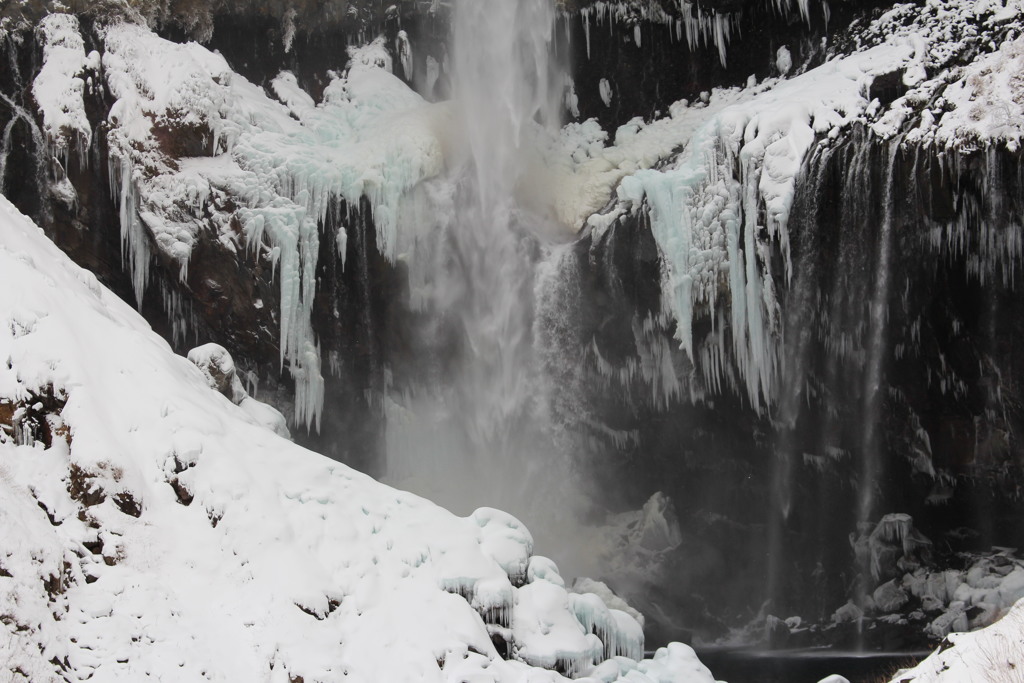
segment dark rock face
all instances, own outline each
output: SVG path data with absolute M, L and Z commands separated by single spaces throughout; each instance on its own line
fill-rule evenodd
M 728 40 L 721 53 L 711 33 L 697 35 L 691 50 L 680 10 L 675 2 L 654 3 L 661 9 L 660 17 L 644 3 L 627 3 L 603 13 L 592 3 L 580 3 L 589 6 L 590 14 L 568 16 L 563 31 L 569 38 L 562 48 L 565 59 L 571 63 L 575 91 L 579 99 L 579 119 L 597 118 L 609 132 L 637 116 L 647 120 L 666 113 L 671 104 L 683 98 L 694 101 L 715 87 L 742 86 L 751 75 L 759 80 L 780 75 L 776 63 L 778 49 L 785 47 L 789 50 L 794 68 L 816 66 L 824 59 L 826 46 L 854 19 L 888 2 L 830 3 L 827 11 L 822 4 L 809 3 L 809 17 L 803 19 L 795 8 L 780 12 L 769 4 L 732 0 L 709 2 L 686 3 L 691 17 L 721 17 L 728 23 Z M 607 81 L 611 98 L 606 105 L 599 90 L 602 79 Z

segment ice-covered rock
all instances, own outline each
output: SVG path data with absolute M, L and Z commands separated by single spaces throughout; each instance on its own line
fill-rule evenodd
M 792 68 L 793 67 L 792 56 L 789 50 L 786 46 L 782 46 L 777 50 L 775 64 L 777 71 L 784 76 L 788 75 Z
M 54 146 L 66 148 L 70 130 L 82 145 L 90 133 L 81 97 L 83 69 L 95 69 L 113 98 L 106 125 L 110 184 L 119 208 L 124 267 L 130 272 L 137 303 L 141 307 L 154 257 L 177 267 L 181 282 L 189 282 L 189 264 L 198 241 L 211 238 L 230 253 L 251 253 L 280 284 L 279 339 L 281 363 L 296 381 L 294 421 L 312 428 L 320 424 L 324 391 L 320 349 L 311 325 L 320 237 L 331 203 L 342 203 L 356 211 L 365 197 L 372 213 L 380 252 L 390 259 L 396 258 L 397 221 L 401 199 L 420 181 L 437 174 L 444 163 L 435 118 L 422 98 L 390 72 L 390 58 L 381 40 L 350 50 L 350 66 L 344 73 L 334 73 L 319 106 L 298 88 L 293 74 L 282 74 L 271 82 L 271 90 L 280 102 L 233 71 L 222 56 L 195 43 L 179 44 L 161 38 L 145 26 L 122 21 L 104 28 L 102 56 L 86 57 L 75 17 L 55 14 L 41 25 L 45 58 L 35 86 L 46 131 Z M 344 244 L 345 225 L 338 225 L 338 244 Z M 173 320 L 176 329 L 188 321 Z
M 848 602 L 835 611 L 832 618 L 833 622 L 838 624 L 845 623 L 856 622 L 863 618 L 865 612 L 853 602 Z
M 908 603 L 909 597 L 905 591 L 898 585 L 895 578 L 877 587 L 873 592 L 872 597 L 876 609 L 884 613 L 893 613 L 898 611 Z
M 193 349 L 187 354 L 188 359 L 201 370 L 210 387 L 221 393 L 235 404 L 239 404 L 247 394 L 237 373 L 234 361 L 230 354 L 224 347 L 217 344 L 210 343 Z
M 866 112 L 869 104 L 862 87 L 874 75 L 915 58 L 912 47 L 896 42 L 831 62 L 794 78 L 752 89 L 741 101 L 721 109 L 710 107 L 698 121 L 684 150 L 663 168 L 642 170 L 625 177 L 617 188 L 618 205 L 609 215 L 613 220 L 625 212 L 649 211 L 651 228 L 666 263 L 663 286 L 664 306 L 677 322 L 676 340 L 703 373 L 704 385 L 717 391 L 727 378 L 725 358 L 735 365 L 747 397 L 756 408 L 774 402 L 779 364 L 780 321 L 777 291 L 788 283 L 792 272 L 789 250 L 788 221 L 802 159 L 819 136 L 842 128 Z M 707 307 L 713 316 L 719 301 L 728 301 L 731 341 L 721 334 L 695 340 L 692 327 L 699 307 Z M 773 271 L 772 251 L 782 254 L 780 272 Z M 589 219 L 595 228 L 608 220 L 600 216 Z
M 633 538 L 640 546 L 648 550 L 657 551 L 672 549 L 680 544 L 682 537 L 679 525 L 672 502 L 665 494 L 658 492 L 651 496 L 642 509 L 642 515 L 638 526 L 633 532 Z
M 598 596 L 608 608 L 624 612 L 632 616 L 642 627 L 644 624 L 644 616 L 638 611 L 632 607 L 622 598 L 613 592 L 606 583 L 585 577 L 578 577 L 572 582 L 571 593 L 591 593 Z
M 480 508 L 473 512 L 471 518 L 480 526 L 481 549 L 501 567 L 514 583 L 521 584 L 525 582 L 527 577 L 527 569 L 533 549 L 533 537 L 521 522 L 508 513 L 490 508 Z
M 629 614 L 615 609 L 610 609 L 597 594 L 589 593 L 574 593 L 569 593 L 569 605 L 586 632 L 596 634 L 604 646 L 604 660 L 619 656 L 624 656 L 635 660 L 642 659 L 644 639 L 642 625 Z
M 850 539 L 861 566 L 868 567 L 875 581 L 883 581 L 900 576 L 906 572 L 928 564 L 932 543 L 914 527 L 911 515 L 896 513 L 886 515 L 874 526 L 868 526 L 869 532 L 865 532 L 855 539 Z
M 599 638 L 586 630 L 570 610 L 569 594 L 561 587 L 546 581 L 539 581 L 524 586 L 517 591 L 512 621 L 515 657 L 533 666 L 556 669 L 570 677 L 578 677 L 601 659 L 603 647 Z

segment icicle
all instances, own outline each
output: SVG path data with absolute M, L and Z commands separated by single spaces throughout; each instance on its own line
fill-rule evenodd
M 585 8 L 580 11 L 585 36 L 586 48 L 586 53 L 588 61 L 591 59 L 591 14 L 592 10 L 589 8 Z
M 280 328 L 280 361 L 282 368 L 288 360 L 290 372 L 296 383 L 295 400 L 296 422 L 319 430 L 323 406 L 324 390 L 319 345 L 315 339 L 310 320 L 316 285 L 316 268 L 319 245 L 318 225 L 301 205 L 279 198 L 266 207 L 240 209 L 239 213 L 249 249 L 255 249 L 265 239 L 271 244 L 271 260 L 280 283 L 281 301 Z M 309 203 L 308 191 L 302 190 L 297 198 L 300 202 Z
M 407 82 L 411 82 L 413 74 L 413 55 L 412 48 L 407 33 L 403 30 L 399 31 L 395 40 L 396 44 L 395 49 L 402 67 L 404 77 Z
M 133 168 L 130 160 L 126 157 L 118 159 L 112 153 L 109 161 L 108 174 L 111 190 L 117 192 L 116 200 L 119 205 L 119 214 L 122 260 L 122 267 L 127 267 L 130 274 L 137 305 L 141 311 L 143 297 L 148 280 L 150 263 L 152 258 L 147 232 L 139 216 Z

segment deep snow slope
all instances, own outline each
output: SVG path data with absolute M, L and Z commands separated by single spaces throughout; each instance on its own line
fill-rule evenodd
M 590 673 L 595 662 L 617 655 L 642 656 L 642 635 L 635 619 L 589 595 L 568 594 L 551 560 L 533 557 L 530 533 L 508 514 L 485 508 L 461 519 L 416 496 L 394 490 L 282 439 L 210 386 L 201 370 L 169 349 L 138 314 L 60 252 L 36 226 L 0 197 L 0 564 L 0 681 L 320 681 L 563 680 L 553 669 L 572 674 Z M 595 680 L 712 681 L 688 647 L 674 644 L 644 663 L 618 656 L 594 670 Z
M 892 683 L 961 683 L 967 681 L 986 681 L 992 683 L 1019 681 L 1024 664 L 1024 602 L 1019 602 L 1001 620 L 986 628 L 973 633 L 954 633 L 946 637 L 935 652 L 914 668 L 897 672 Z

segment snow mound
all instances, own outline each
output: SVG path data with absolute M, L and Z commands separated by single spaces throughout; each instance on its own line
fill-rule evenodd
M 532 539 L 520 522 L 489 508 L 462 519 L 414 495 L 397 491 L 278 437 L 209 385 L 235 392 L 230 357 L 213 345 L 194 350 L 192 362 L 174 354 L 137 313 L 72 263 L 5 199 L 0 198 L 0 381 L 0 656 L 24 677 L 37 683 L 89 677 L 95 680 L 320 681 L 565 680 L 557 672 L 529 668 L 557 666 L 565 673 L 601 672 L 599 680 L 711 682 L 707 672 L 685 646 L 675 644 L 642 662 L 620 657 L 596 669 L 609 645 L 586 629 L 563 587 L 544 578 L 558 576 L 552 563 L 538 560 L 530 577 Z M 638 624 L 625 613 L 609 610 L 595 596 L 587 598 L 587 625 L 599 615 L 616 652 L 643 653 Z

